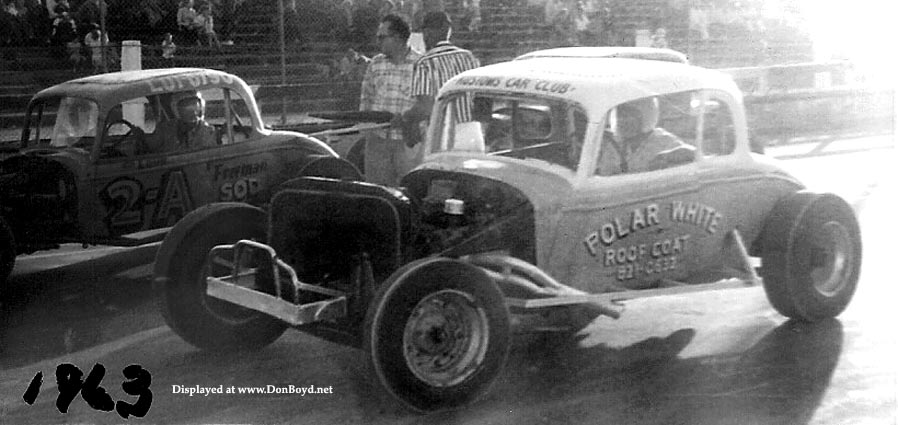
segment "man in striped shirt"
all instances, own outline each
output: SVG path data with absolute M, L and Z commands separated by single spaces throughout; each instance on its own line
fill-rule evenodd
M 394 124 L 401 125 L 404 131 L 406 143 L 413 147 L 421 141 L 422 126 L 429 118 L 437 93 L 442 85 L 457 74 L 480 66 L 478 59 L 469 51 L 458 47 L 450 43 L 451 29 L 451 20 L 446 12 L 429 12 L 423 19 L 422 28 L 426 52 L 414 65 L 412 84 L 412 94 L 415 99 L 415 105 L 399 117 Z M 459 114 L 470 113 L 470 102 L 459 102 Z
M 411 94 L 412 68 L 421 55 L 410 48 L 407 43 L 410 33 L 409 25 L 399 15 L 391 14 L 382 18 L 376 33 L 378 45 L 382 53 L 374 57 L 368 66 L 362 82 L 360 101 L 360 111 L 382 111 L 399 114 L 413 106 L 414 99 Z M 385 131 L 372 132 L 366 137 L 364 171 L 367 182 L 393 186 L 397 185 L 400 177 L 415 165 L 416 151 L 407 147 L 403 142 L 403 136 L 400 128 L 396 127 Z

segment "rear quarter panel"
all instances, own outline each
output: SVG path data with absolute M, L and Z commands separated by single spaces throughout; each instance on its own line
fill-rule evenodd
M 693 283 L 703 282 L 718 276 L 729 258 L 728 233 L 738 228 L 749 248 L 760 233 L 767 215 L 779 199 L 802 188 L 801 183 L 774 167 L 756 163 L 744 156 L 735 158 L 716 158 L 673 169 L 617 178 L 598 178 L 577 190 L 572 198 L 566 201 L 560 213 L 555 237 L 550 244 L 539 245 L 547 261 L 541 267 L 564 283 L 589 292 L 602 292 L 620 289 L 641 289 L 655 286 L 661 278 Z

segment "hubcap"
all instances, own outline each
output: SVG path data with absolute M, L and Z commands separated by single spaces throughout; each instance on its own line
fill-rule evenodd
M 429 295 L 420 301 L 414 308 L 405 327 L 403 337 L 403 354 L 408 367 L 416 377 L 434 387 L 444 387 L 454 385 L 466 379 L 476 371 L 485 358 L 489 337 L 486 314 L 470 294 L 454 290 L 443 290 Z
M 824 224 L 820 232 L 815 236 L 811 260 L 813 267 L 810 273 L 815 289 L 824 296 L 832 296 L 838 293 L 848 282 L 848 277 L 852 270 L 851 259 L 853 255 L 849 230 L 837 222 L 829 222 Z

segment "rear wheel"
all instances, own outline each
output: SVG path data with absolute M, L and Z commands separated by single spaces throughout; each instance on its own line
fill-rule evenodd
M 846 308 L 852 298 L 856 288 L 861 265 L 862 249 L 859 227 L 851 206 L 836 195 L 800 192 L 778 203 L 769 217 L 762 235 L 762 274 L 765 291 L 773 307 L 784 316 L 807 321 L 816 321 L 837 316 Z
M 431 411 L 456 408 L 474 400 L 486 392 L 504 364 L 510 344 L 509 316 L 502 294 L 496 285 L 478 269 L 445 259 L 432 259 L 400 269 L 383 287 L 370 306 L 365 323 L 365 345 L 369 360 L 381 383 L 395 397 L 416 411 Z
M 189 226 L 189 229 L 173 229 L 172 234 L 184 234 L 171 254 L 168 270 L 161 272 L 169 278 L 165 285 L 162 301 L 162 312 L 166 321 L 175 332 L 189 343 L 203 349 L 250 349 L 262 347 L 276 340 L 286 330 L 286 324 L 270 316 L 210 297 L 206 295 L 206 276 L 224 276 L 231 273 L 231 266 L 223 258 L 206 265 L 206 256 L 214 245 L 231 244 L 241 239 L 264 241 L 266 217 L 261 209 L 241 204 L 231 204 L 226 208 L 218 210 L 197 221 L 185 217 L 179 225 Z M 199 210 L 195 212 L 201 214 L 205 212 Z

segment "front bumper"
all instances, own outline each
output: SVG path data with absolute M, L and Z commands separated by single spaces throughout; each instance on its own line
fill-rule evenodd
M 346 316 L 348 312 L 347 302 L 348 294 L 341 291 L 307 283 L 300 281 L 295 270 L 288 264 L 278 258 L 274 249 L 267 245 L 249 240 L 241 240 L 232 245 L 218 245 L 208 253 L 207 264 L 227 264 L 231 266 L 231 273 L 226 276 L 210 276 L 206 278 L 208 296 L 226 301 L 243 307 L 270 315 L 294 326 L 302 325 L 321 321 L 333 321 Z M 263 292 L 256 280 L 263 267 L 270 267 L 273 280 L 272 287 L 274 294 Z M 247 259 L 260 252 L 265 253 L 267 260 L 254 268 L 247 265 Z M 285 298 L 296 300 L 312 299 L 307 302 L 292 302 Z

